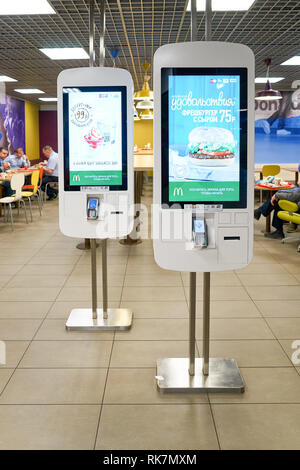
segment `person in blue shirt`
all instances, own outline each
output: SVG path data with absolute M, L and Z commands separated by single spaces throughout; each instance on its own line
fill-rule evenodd
M 0 172 L 6 172 L 9 168 L 10 170 L 10 165 L 8 161 L 7 162 L 8 156 L 8 151 L 5 147 L 0 147 Z M 4 190 L 3 193 L 4 191 L 3 197 L 7 197 L 12 195 L 14 191 L 11 189 L 9 181 L 1 181 L 0 183 Z
M 30 165 L 27 158 L 24 154 L 23 149 L 19 147 L 15 149 L 14 154 L 15 155 L 9 155 L 6 159 L 5 161 L 10 164 L 10 169 L 14 170 L 19 168 L 23 168 Z
M 44 157 L 48 160 L 46 164 L 42 163 L 44 167 L 44 174 L 42 182 L 41 188 L 45 193 L 46 184 L 50 182 L 58 182 L 58 154 L 53 150 L 51 146 L 47 145 L 42 148 Z M 47 192 L 48 200 L 52 200 L 56 198 L 58 194 L 58 190 L 49 184 L 47 187 Z

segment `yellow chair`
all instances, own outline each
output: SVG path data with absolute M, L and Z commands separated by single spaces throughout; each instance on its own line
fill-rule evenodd
M 280 165 L 273 164 L 275 165 L 263 165 L 262 170 L 262 172 L 263 178 L 269 176 L 275 176 L 279 174 L 280 172 Z
M 300 225 L 300 214 L 295 212 L 299 210 L 299 206 L 296 203 L 285 200 L 279 200 L 278 204 L 281 209 L 284 209 L 280 211 L 278 211 L 278 217 L 283 220 L 294 223 L 295 224 Z M 281 243 L 285 243 L 287 241 L 295 241 L 300 240 L 300 233 L 298 237 L 288 237 L 283 239 Z M 300 252 L 300 245 L 298 245 L 298 247 L 297 251 Z
M 22 191 L 22 198 L 24 198 L 28 199 L 29 205 L 30 210 L 31 222 L 33 221 L 32 217 L 32 213 L 31 198 L 34 196 L 38 196 L 37 191 L 38 193 L 38 186 L 40 173 L 39 170 L 34 170 L 31 176 L 31 186 L 33 187 L 33 191 Z M 37 197 L 38 204 L 40 215 L 41 216 L 42 215 L 41 210 L 41 206 L 40 199 L 41 198 Z

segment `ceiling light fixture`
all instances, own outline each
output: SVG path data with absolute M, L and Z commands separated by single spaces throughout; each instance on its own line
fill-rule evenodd
M 267 67 L 266 78 L 266 82 L 265 89 L 256 93 L 255 99 L 258 100 L 269 101 L 282 99 L 281 93 L 279 91 L 275 90 L 272 89 L 269 79 L 269 71 L 271 63 L 271 59 L 265 59 L 264 63 Z
M 54 60 L 67 60 L 84 59 L 88 59 L 89 57 L 86 51 L 82 48 L 78 47 L 69 48 L 65 47 L 67 48 L 41 48 L 40 51 L 42 52 L 51 59 Z
M 16 82 L 18 81 L 14 79 L 5 75 L 0 75 L 0 82 Z
M 284 77 L 256 77 L 255 79 L 255 83 L 265 83 L 269 80 L 270 83 L 276 83 L 284 79 Z
M 150 120 L 151 118 L 153 121 L 153 111 L 149 109 L 145 109 L 143 110 L 142 110 L 140 114 L 140 118 L 146 120 L 146 119 Z
M 38 89 L 17 89 L 13 90 L 15 91 L 22 94 L 44 94 L 44 92 Z
M 44 98 L 39 98 L 39 100 L 46 102 L 57 102 L 57 98 L 51 97 L 46 97 Z
M 0 15 L 30 15 L 55 14 L 54 10 L 48 2 L 47 0 L 25 0 L 0 0 Z
M 255 0 L 225 0 L 227 1 L 221 0 L 212 0 L 212 10 L 215 11 L 240 11 L 247 10 L 251 7 Z M 197 0 L 197 11 L 205 11 L 205 6 L 206 0 Z M 187 11 L 191 11 L 191 2 L 190 0 L 187 7 Z
M 296 55 L 292 57 L 281 64 L 279 65 L 290 65 L 295 66 L 300 65 L 300 55 Z
M 141 100 L 143 101 L 138 101 L 137 105 L 136 106 L 137 109 L 153 109 L 154 105 L 153 107 L 153 101 L 147 100 Z

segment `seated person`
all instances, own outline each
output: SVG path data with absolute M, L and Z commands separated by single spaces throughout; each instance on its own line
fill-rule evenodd
M 8 156 L 8 150 L 3 147 L 0 147 L 0 170 L 1 172 L 5 172 L 10 169 L 10 165 L 8 161 L 7 162 Z M 14 191 L 11 189 L 9 181 L 1 181 L 0 183 L 4 189 L 3 193 L 3 197 L 7 197 L 12 195 Z
M 7 156 L 6 160 L 10 165 L 10 169 L 14 170 L 19 168 L 23 168 L 30 165 L 30 163 L 28 160 L 21 147 L 15 148 L 14 155 Z
M 58 153 L 54 152 L 51 146 L 47 145 L 48 146 L 44 146 L 42 150 L 45 157 L 48 160 L 45 167 L 45 163 L 42 163 L 39 165 L 44 166 L 44 175 L 42 181 L 41 189 L 45 192 L 45 188 L 47 183 L 52 182 L 58 182 Z M 56 198 L 58 193 L 57 189 L 50 185 L 47 185 L 47 192 L 48 200 L 52 200 Z
M 257 209 L 254 210 L 254 219 L 259 220 L 261 215 L 264 215 L 266 217 L 271 214 L 272 211 L 274 211 L 272 225 L 276 230 L 271 233 L 265 233 L 264 236 L 270 238 L 279 239 L 283 239 L 285 236 L 283 230 L 283 225 L 284 221 L 277 216 L 278 211 L 283 210 L 279 207 L 278 202 L 280 200 L 287 200 L 292 202 L 297 203 L 299 208 L 297 212 L 300 212 L 300 187 L 296 187 L 289 190 L 280 190 L 275 193 L 272 198 L 268 200 Z

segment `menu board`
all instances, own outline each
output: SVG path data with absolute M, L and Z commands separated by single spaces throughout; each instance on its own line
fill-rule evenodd
M 68 170 L 67 175 L 69 188 L 76 187 L 80 188 L 96 186 L 107 187 L 114 186 L 120 188 L 123 184 L 123 170 L 126 165 L 127 151 L 125 143 L 126 139 L 126 119 L 124 115 L 124 91 L 120 89 L 126 87 L 104 87 L 92 88 L 85 87 L 83 88 L 64 88 L 64 97 L 68 98 L 64 101 L 65 147 L 65 163 Z
M 175 72 L 166 68 L 167 74 L 164 81 L 167 92 L 163 102 L 163 114 L 167 114 L 166 124 L 163 130 L 163 161 L 167 160 L 167 202 L 201 203 L 208 202 L 240 202 L 241 196 L 241 74 L 215 73 L 189 74 L 186 68 L 184 75 L 179 67 Z

